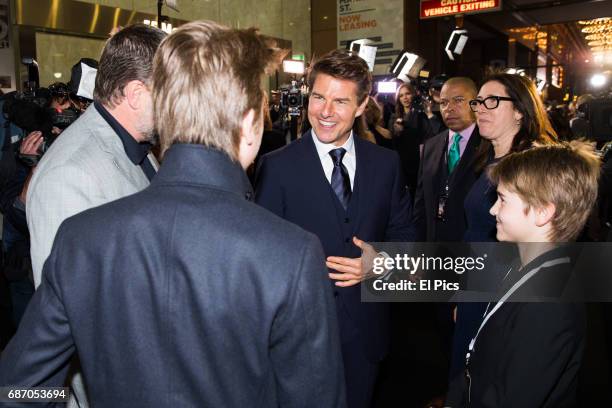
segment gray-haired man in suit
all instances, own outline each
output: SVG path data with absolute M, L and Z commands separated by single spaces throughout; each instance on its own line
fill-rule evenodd
M 153 56 L 165 34 L 161 30 L 143 25 L 133 25 L 120 30 L 108 40 L 102 53 L 96 80 L 93 105 L 72 125 L 63 132 L 44 155 L 35 170 L 28 189 L 26 204 L 26 212 L 31 241 L 31 255 L 35 287 L 40 286 L 43 265 L 50 252 L 58 228 L 65 219 L 80 212 L 137 192 L 145 188 L 156 173 L 157 164 L 150 150 L 153 132 L 153 113 L 150 86 Z M 78 401 L 78 406 L 87 406 L 80 375 L 73 376 L 73 393 Z

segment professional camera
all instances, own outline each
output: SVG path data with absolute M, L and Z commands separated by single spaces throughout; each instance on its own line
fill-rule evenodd
M 67 84 L 56 82 L 48 87 L 51 97 L 51 101 L 54 101 L 56 106 L 52 105 L 49 109 L 53 118 L 53 125 L 61 130 L 63 130 L 69 126 L 78 119 L 80 112 L 75 109 L 71 97 L 71 91 Z
M 22 129 L 27 133 L 34 131 L 41 131 L 43 136 L 43 142 L 40 149 L 40 155 L 44 154 L 55 138 L 56 136 L 53 132 L 53 128 L 55 127 L 61 130 L 65 129 L 78 119 L 79 114 L 74 108 L 70 107 L 64 109 L 51 107 L 51 103 L 54 99 L 61 96 L 62 88 L 67 86 L 63 84 L 59 85 L 54 84 L 53 88 L 40 88 L 23 92 L 14 91 L 4 96 L 5 100 L 3 107 L 3 113 L 7 121 Z M 68 99 L 69 93 L 65 95 Z
M 420 112 L 424 112 L 425 110 L 424 103 L 429 100 L 428 92 L 429 88 L 429 83 L 428 79 L 424 78 L 420 78 L 416 83 L 415 90 L 416 88 L 416 94 L 412 98 L 412 107 L 415 111 Z
M 442 74 L 434 77 L 432 79 L 420 77 L 417 79 L 415 85 L 416 93 L 413 97 L 412 102 L 413 109 L 419 112 L 424 112 L 425 110 L 424 103 L 429 103 L 435 108 L 432 110 L 438 110 L 439 93 L 444 83 L 448 79 L 446 75 Z
M 57 136 L 56 128 L 61 131 L 71 125 L 78 117 L 80 112 L 75 109 L 71 100 L 71 90 L 65 83 L 55 83 L 47 88 L 39 88 L 39 80 L 38 65 L 33 58 L 25 58 L 21 61 L 28 69 L 28 79 L 24 84 L 24 92 L 15 91 L 3 96 L 4 101 L 2 113 L 7 121 L 22 129 L 27 134 L 33 131 L 38 131 L 42 133 L 43 141 L 39 149 L 39 156 L 21 155 L 21 160 L 31 166 L 36 165 L 40 156 L 45 153 Z
M 289 88 L 280 88 L 281 96 L 280 105 L 282 110 L 286 111 L 290 116 L 300 116 L 302 109 L 304 105 L 304 96 L 298 86 L 298 81 L 292 81 Z
M 52 112 L 48 109 L 51 97 L 49 90 L 45 88 L 37 88 L 39 89 L 27 90 L 23 92 L 16 91 L 6 94 L 4 97 L 3 113 L 5 118 L 10 122 L 29 133 L 36 130 L 46 133 L 50 133 L 54 125 Z

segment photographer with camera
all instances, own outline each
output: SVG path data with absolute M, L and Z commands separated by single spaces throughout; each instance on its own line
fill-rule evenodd
M 0 167 L 0 211 L 3 216 L 2 243 L 2 268 L 5 287 L 3 309 L 4 314 L 9 316 L 10 328 L 5 330 L 10 336 L 19 323 L 26 307 L 34 291 L 30 253 L 30 242 L 25 211 L 25 199 L 32 170 L 48 146 L 61 130 L 56 125 L 56 111 L 67 104 L 67 87 L 63 84 L 55 84 L 48 89 L 38 87 L 37 65 L 32 59 L 29 63 L 30 73 L 24 92 L 12 92 L 2 98 L 2 155 Z
M 434 135 L 428 117 L 424 111 L 422 101 L 422 96 L 418 94 L 414 86 L 409 83 L 404 83 L 397 89 L 396 98 L 395 112 L 391 117 L 387 128 L 392 132 L 395 150 L 399 153 L 402 167 L 407 185 L 413 198 L 416 188 L 420 157 L 420 145 L 426 140 Z
M 273 97 L 279 96 L 279 108 L 277 115 L 281 131 L 285 136 L 289 131 L 289 140 L 294 141 L 305 131 L 303 128 L 305 118 L 303 114 L 304 108 L 307 104 L 307 96 L 301 91 L 305 86 L 302 79 L 298 80 L 292 80 L 288 86 L 283 87 L 278 91 L 272 93 Z
M 440 75 L 433 78 L 433 79 L 428 85 L 427 91 L 428 95 L 423 101 L 423 109 L 429 121 L 433 135 L 436 135 L 448 129 L 443 120 L 440 108 L 441 96 L 441 90 L 448 77 L 444 75 Z
M 8 223 L 4 208 L 0 206 L 0 212 L 2 212 L 2 232 L 8 236 L 2 236 L 2 247 L 0 247 L 0 291 L 0 350 L 2 350 L 14 333 L 16 328 L 10 291 L 10 284 L 5 273 L 6 271 L 5 262 L 6 256 L 4 247 L 11 239 L 10 233 L 11 229 Z M 16 158 L 12 141 L 23 138 L 24 131 L 6 119 L 5 114 L 0 114 L 0 146 L 2 146 L 0 153 L 0 205 L 5 202 L 3 198 L 7 183 L 15 178 L 16 166 Z M 0 113 L 5 102 L 5 94 L 0 90 Z
M 63 83 L 55 83 L 46 88 L 38 88 L 37 75 L 34 68 L 33 73 L 24 92 L 12 92 L 2 104 L 3 116 L 3 152 L 1 169 L 0 210 L 3 215 L 2 246 L 2 267 L 7 289 L 5 309 L 9 311 L 11 326 L 16 329 L 34 291 L 32 267 L 30 255 L 30 238 L 26 218 L 25 205 L 28 188 L 33 172 L 42 156 L 61 132 L 78 118 L 80 112 L 72 104 L 70 87 Z M 35 62 L 31 62 L 32 68 L 36 67 Z M 22 136 L 29 131 L 27 137 Z
M 34 292 L 30 254 L 30 242 L 25 210 L 25 200 L 32 172 L 29 162 L 20 159 L 24 157 L 36 157 L 44 139 L 41 131 L 34 131 L 21 141 L 19 149 L 19 159 L 15 161 L 15 167 L 13 175 L 4 185 L 0 192 L 0 210 L 3 215 L 2 244 L 4 277 L 7 282 L 9 300 L 12 327 L 17 328 L 27 305 Z

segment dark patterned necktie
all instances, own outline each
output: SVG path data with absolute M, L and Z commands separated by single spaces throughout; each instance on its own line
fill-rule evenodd
M 346 211 L 351 197 L 351 187 L 350 180 L 347 169 L 342 163 L 343 156 L 347 151 L 343 148 L 337 148 L 329 152 L 334 164 L 334 166 L 331 178 L 331 186 Z

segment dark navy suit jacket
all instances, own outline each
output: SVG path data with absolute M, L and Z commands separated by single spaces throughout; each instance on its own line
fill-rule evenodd
M 404 184 L 399 158 L 395 152 L 355 137 L 356 169 L 353 191 L 348 209 L 344 210 L 325 176 L 311 133 L 307 132 L 302 138 L 281 149 L 266 155 L 261 159 L 256 178 L 256 201 L 267 209 L 317 235 L 321 241 L 326 256 L 360 257 L 362 251 L 351 242 L 353 236 L 368 242 L 399 241 L 413 241 L 415 232 L 410 223 L 411 210 L 409 194 Z M 361 343 L 365 354 L 373 362 L 377 362 L 386 354 L 389 340 L 389 327 L 388 305 L 383 303 L 361 303 L 360 284 L 346 288 L 333 287 L 340 312 L 340 333 L 342 342 L 357 340 Z
M 419 170 L 418 184 L 415 197 L 413 220 L 419 232 L 419 240 L 431 242 L 449 242 L 462 241 L 467 226 L 464 208 L 464 199 L 477 178 L 474 168 L 474 161 L 481 138 L 477 126 L 472 134 L 456 168 L 449 178 L 446 159 L 448 144 L 448 129 L 425 142 Z M 437 220 L 438 203 L 440 196 L 444 189 L 447 179 L 449 186 L 448 197 L 445 210 L 446 214 L 446 221 L 442 222 Z
M 0 358 L 0 386 L 62 386 L 71 355 L 78 352 L 91 406 L 112 407 L 341 407 L 345 405 L 343 368 L 333 296 L 329 286 L 322 250 L 317 238 L 250 202 L 252 190 L 242 168 L 223 153 L 196 145 L 175 145 L 168 151 L 161 168 L 151 185 L 141 192 L 72 217 L 62 224 L 43 272 L 43 281 L 30 304 L 18 332 Z

